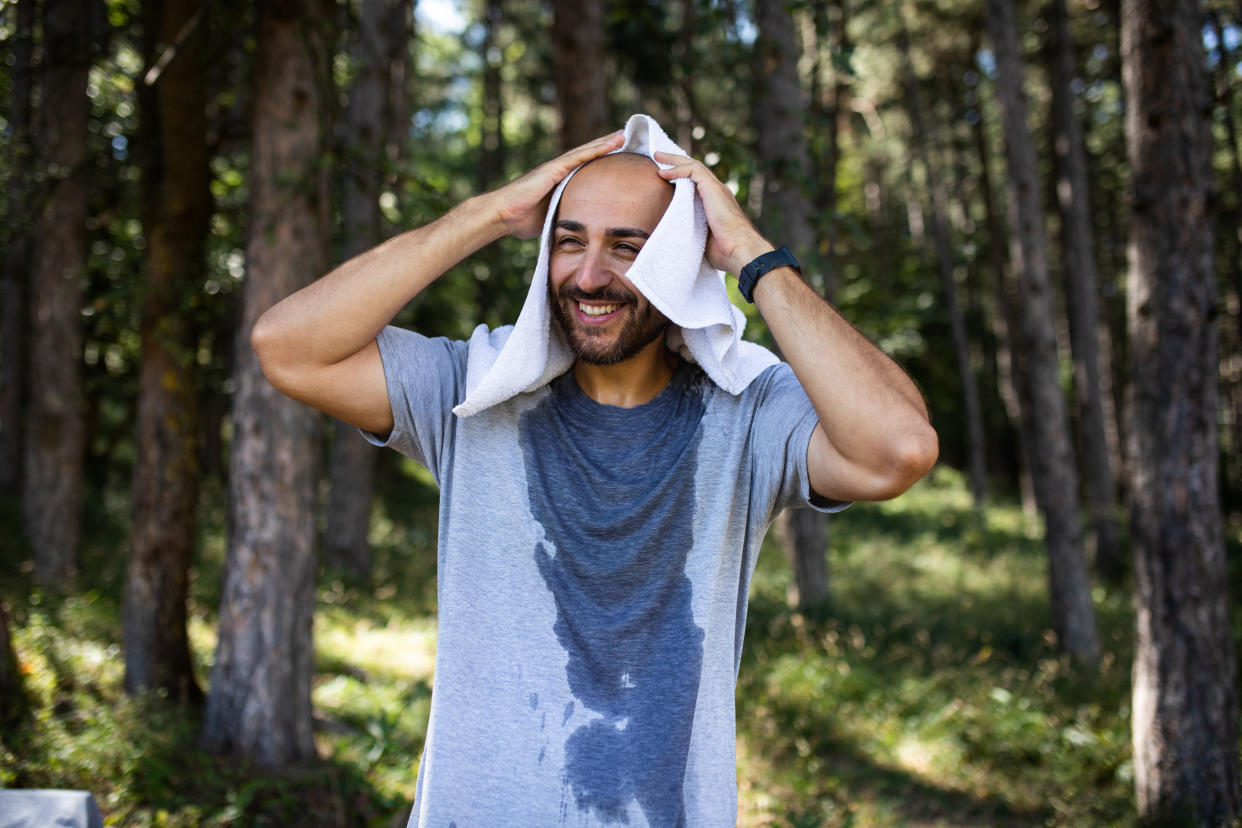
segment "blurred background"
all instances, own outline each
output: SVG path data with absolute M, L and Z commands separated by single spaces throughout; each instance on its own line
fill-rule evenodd
M 404 825 L 428 716 L 435 642 L 436 485 L 426 470 L 277 394 L 260 375 L 246 338 L 261 311 L 346 259 L 645 111 L 728 185 L 771 240 L 795 250 L 809 282 L 910 373 L 925 393 L 942 446 L 937 470 L 902 499 L 855 506 L 831 520 L 798 511 L 772 527 L 755 578 L 738 690 L 739 823 L 746 826 L 1225 825 L 1240 815 L 1237 662 L 1242 574 L 1242 101 L 1242 10 L 1235 3 L 1137 0 L 673 0 L 1 0 L 0 5 L 0 195 L 4 209 L 0 400 L 0 787 L 90 789 L 112 825 Z M 507 238 L 460 263 L 400 313 L 397 324 L 452 338 L 517 319 L 537 245 Z M 769 344 L 761 318 L 752 314 L 747 335 Z

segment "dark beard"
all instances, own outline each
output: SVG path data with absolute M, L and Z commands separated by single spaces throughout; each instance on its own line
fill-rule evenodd
M 613 289 L 602 290 L 592 294 L 583 291 L 567 281 L 555 295 L 549 285 L 549 298 L 555 320 L 576 358 L 589 365 L 613 365 L 632 358 L 666 332 L 670 322 L 654 306 L 636 296 L 632 292 Z M 629 315 L 617 337 L 609 342 L 600 329 L 578 325 L 574 316 L 577 300 L 605 302 L 621 304 Z

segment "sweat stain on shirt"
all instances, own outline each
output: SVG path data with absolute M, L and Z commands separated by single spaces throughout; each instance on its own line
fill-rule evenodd
M 553 631 L 567 655 L 566 680 L 577 701 L 597 716 L 570 733 L 564 745 L 564 780 L 578 808 L 607 823 L 625 823 L 631 803 L 636 801 L 651 826 L 678 826 L 686 822 L 682 790 L 703 657 L 703 630 L 694 623 L 691 586 L 684 567 L 693 542 L 697 453 L 705 399 L 683 363 L 667 388 L 650 403 L 630 409 L 601 405 L 586 397 L 568 372 L 553 383 L 551 395 L 522 416 L 519 430 L 532 515 L 544 528 L 544 539 L 534 551 L 536 567 L 552 593 L 557 613 Z

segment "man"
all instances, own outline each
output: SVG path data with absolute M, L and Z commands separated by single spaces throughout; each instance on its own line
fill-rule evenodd
M 267 377 L 282 391 L 358 427 L 428 466 L 441 486 L 438 568 L 439 631 L 432 709 L 411 825 L 732 825 L 737 820 L 733 698 L 750 575 L 766 527 L 784 505 L 836 510 L 848 501 L 885 499 L 899 494 L 932 467 L 938 448 L 922 399 L 909 379 L 803 283 L 795 267 L 753 228 L 728 189 L 702 164 L 679 154 L 613 154 L 627 139 L 619 132 L 577 148 L 493 192 L 471 198 L 435 222 L 397 237 L 356 258 L 267 311 L 251 335 Z M 553 326 L 538 333 L 569 346 L 572 368 L 464 417 L 451 413 L 474 390 L 498 347 L 519 333 L 477 331 L 470 343 L 433 340 L 385 326 L 424 287 L 470 253 L 505 234 L 537 237 L 558 184 L 577 169 L 555 203 L 533 304 L 549 310 Z M 661 224 L 679 178 L 693 181 L 707 224 L 706 260 L 715 268 L 743 274 L 742 293 L 756 303 L 789 364 L 763 365 L 731 393 L 712 380 L 706 358 L 693 365 L 672 348 L 675 327 L 628 278 Z

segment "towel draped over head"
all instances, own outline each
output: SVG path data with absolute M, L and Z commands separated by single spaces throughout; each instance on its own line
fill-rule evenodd
M 708 231 L 705 215 L 693 181 L 683 177 L 673 181 L 674 193 L 671 203 L 625 275 L 637 290 L 672 323 L 666 338 L 669 347 L 700 366 L 714 382 L 729 393 L 739 394 L 765 369 L 778 361 L 775 355 L 759 345 L 740 339 L 745 326 L 745 315 L 728 300 L 723 273 L 712 268 L 704 257 Z M 554 215 L 570 174 L 554 190 L 541 234 L 540 251 L 530 288 L 515 326 L 490 331 L 481 324 L 469 340 L 465 399 L 452 410 L 459 416 L 468 417 L 519 394 L 535 390 L 571 368 L 575 357 L 553 317 L 548 294 L 548 268 Z M 686 155 L 649 115 L 635 114 L 625 123 L 625 143 L 617 152 L 634 152 L 653 158 L 655 151 Z

